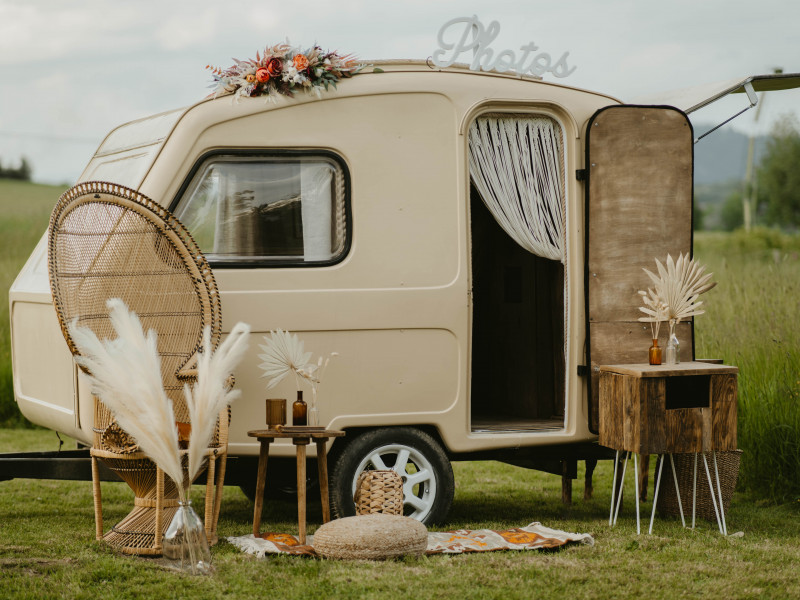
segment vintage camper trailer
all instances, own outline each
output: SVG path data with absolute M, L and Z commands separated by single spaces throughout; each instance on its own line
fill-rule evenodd
M 453 498 L 452 460 L 497 459 L 574 476 L 575 460 L 605 456 L 597 443 L 597 365 L 646 361 L 650 330 L 637 321 L 640 290 L 648 283 L 641 268 L 670 253 L 692 252 L 693 129 L 684 111 L 670 106 L 624 105 L 613 97 L 510 73 L 475 72 L 463 67 L 433 68 L 424 62 L 388 62 L 369 69 L 321 95 L 303 94 L 267 103 L 263 98 L 211 97 L 192 106 L 125 124 L 110 132 L 92 157 L 78 181 L 107 181 L 137 190 L 177 215 L 193 235 L 212 266 L 221 294 L 224 332 L 241 320 L 253 326 L 251 354 L 234 375 L 244 396 L 233 405 L 229 453 L 250 467 L 230 470 L 227 482 L 245 485 L 256 478 L 251 461 L 259 447 L 246 431 L 264 426 L 264 398 L 296 396 L 293 380 L 267 392 L 260 372 L 257 346 L 263 335 L 280 328 L 297 333 L 316 356 L 337 352 L 318 393 L 322 424 L 347 431 L 331 448 L 333 507 L 341 515 L 353 511 L 352 494 L 358 473 L 369 467 L 393 467 L 404 476 L 406 513 L 427 522 L 443 519 Z M 15 394 L 21 411 L 30 421 L 91 443 L 92 395 L 65 345 L 52 304 L 43 238 L 10 291 Z M 693 328 L 689 321 L 679 331 L 684 359 L 693 358 Z M 278 444 L 272 455 L 293 456 L 292 445 Z

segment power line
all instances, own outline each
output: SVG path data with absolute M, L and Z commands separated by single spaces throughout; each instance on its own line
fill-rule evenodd
M 30 139 L 34 139 L 51 142 L 77 143 L 98 145 L 101 138 L 89 138 L 74 136 L 67 136 L 41 133 L 4 131 L 0 130 L 0 136 L 5 137 L 10 137 Z

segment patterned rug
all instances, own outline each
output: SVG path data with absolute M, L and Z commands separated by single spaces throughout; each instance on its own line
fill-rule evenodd
M 570 533 L 546 527 L 535 521 L 526 527 L 503 530 L 459 530 L 447 532 L 429 532 L 426 554 L 456 554 L 470 552 L 482 552 L 504 550 L 530 550 L 553 549 L 572 543 L 594 544 L 594 538 L 588 534 Z M 264 533 L 257 539 L 251 534 L 244 536 L 226 538 L 230 543 L 247 553 L 253 554 L 260 558 L 268 554 L 286 554 L 316 556 L 313 546 L 313 536 L 307 536 L 307 545 L 301 545 L 296 537 L 290 534 Z

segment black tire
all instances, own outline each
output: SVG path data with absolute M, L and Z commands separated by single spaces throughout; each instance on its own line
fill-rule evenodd
M 346 443 L 331 456 L 333 464 L 330 468 L 330 495 L 333 514 L 338 518 L 355 515 L 355 507 L 353 497 L 358 476 L 364 470 L 390 468 L 402 476 L 404 484 L 404 514 L 417 519 L 426 524 L 434 524 L 444 521 L 452 503 L 454 492 L 454 479 L 451 465 L 441 446 L 431 435 L 412 427 L 372 429 L 350 439 L 346 437 L 336 441 Z M 404 465 L 397 464 L 398 457 L 405 460 Z

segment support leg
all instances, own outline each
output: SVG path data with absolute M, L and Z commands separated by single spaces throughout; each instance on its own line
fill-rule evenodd
M 657 504 L 660 487 L 660 483 L 662 474 L 665 455 L 661 455 L 660 457 L 657 457 L 656 462 L 657 471 L 656 475 L 655 486 L 653 501 L 650 524 L 648 534 L 652 534 L 653 523 Z
M 562 472 L 562 503 L 569 506 L 572 502 L 572 479 L 570 475 L 570 465 L 568 460 L 561 460 Z
M 641 531 L 640 532 L 639 488 L 639 475 L 638 454 L 634 453 L 634 473 L 635 505 L 636 513 L 637 535 L 640 535 Z
M 302 545 L 306 543 L 306 443 L 299 443 L 297 446 L 297 489 L 298 505 L 299 543 Z M 295 440 L 297 442 L 302 440 Z
M 585 462 L 584 494 L 584 500 L 590 500 L 593 495 L 593 474 L 597 464 L 597 459 L 587 459 Z
M 714 487 L 709 470 L 708 463 L 705 454 L 703 454 L 703 461 L 705 470 L 707 477 L 708 485 L 718 525 L 720 533 L 723 533 L 723 528 L 722 523 L 716 501 Z
M 327 462 L 326 439 L 316 440 L 317 453 L 318 473 L 321 496 L 323 524 L 330 521 L 330 511 L 329 498 L 328 477 Z
M 722 523 L 723 535 L 727 535 L 727 529 L 724 511 L 724 508 L 722 496 L 722 492 L 719 477 L 717 461 L 716 455 L 716 451 L 712 451 L 712 456 L 715 475 L 718 496 L 719 508 L 720 515 Z M 711 490 L 712 494 L 713 496 L 713 490 Z
M 272 440 L 261 439 L 257 478 L 254 507 L 253 530 L 254 537 L 259 537 L 260 533 L 260 526 L 262 514 L 264 490 L 265 486 L 269 449 L 269 445 Z
M 616 509 L 614 515 L 613 524 L 616 524 L 621 503 L 622 503 L 623 491 L 623 486 L 625 474 L 628 462 L 630 458 L 630 452 L 627 452 L 626 457 L 624 460 L 621 478 L 619 483 L 617 485 L 618 489 Z
M 614 469 L 612 485 L 612 492 L 610 505 L 610 509 L 609 526 L 613 526 L 613 520 L 615 503 L 616 499 L 617 479 L 617 474 L 619 463 L 619 457 L 620 451 L 616 450 L 614 462 Z
M 649 480 L 649 471 L 650 455 L 644 455 L 640 457 L 641 459 L 639 472 L 640 478 L 640 483 L 637 490 L 638 492 L 640 501 L 643 502 L 647 500 L 647 491 Z
M 99 541 L 103 539 L 103 527 L 102 504 L 100 481 L 99 477 L 98 460 L 95 456 L 91 456 L 91 466 L 93 489 L 94 512 L 96 528 L 96 539 Z
M 694 455 L 693 478 L 693 486 L 692 509 L 692 529 L 695 529 L 696 519 L 696 507 L 697 485 L 697 454 L 695 451 Z
M 681 497 L 680 492 L 675 465 L 674 462 L 674 458 L 672 454 L 669 454 L 670 458 L 672 470 L 675 489 L 677 497 L 677 501 L 680 515 L 683 527 L 685 528 L 685 519 L 683 511 Z

